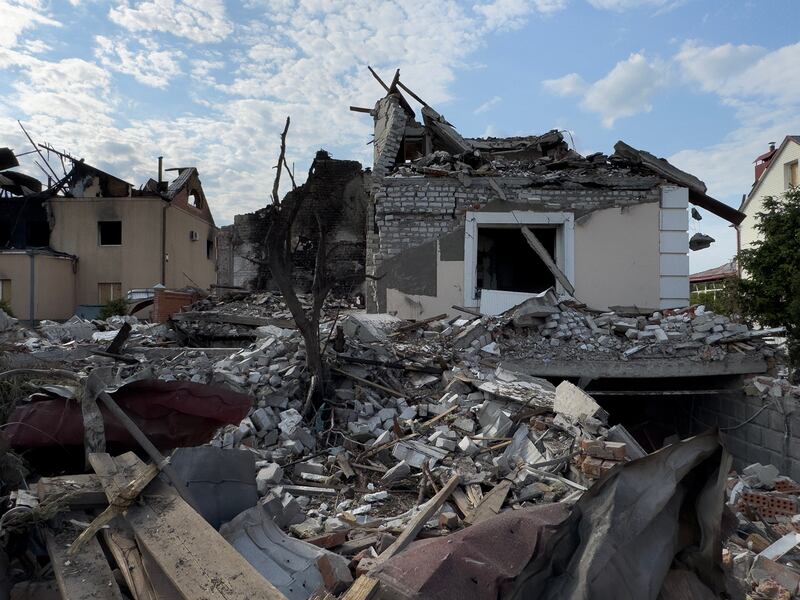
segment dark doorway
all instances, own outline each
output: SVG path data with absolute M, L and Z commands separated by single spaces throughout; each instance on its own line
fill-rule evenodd
M 477 273 L 477 289 L 485 289 L 531 293 L 538 293 L 556 285 L 554 276 L 525 239 L 519 227 L 478 227 Z M 532 231 L 555 261 L 556 227 L 538 228 L 530 227 Z

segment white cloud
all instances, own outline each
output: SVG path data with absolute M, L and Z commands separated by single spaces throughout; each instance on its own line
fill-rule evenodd
M 170 79 L 182 73 L 179 62 L 185 57 L 182 52 L 162 49 L 154 42 L 145 40 L 142 44 L 142 48 L 135 50 L 129 48 L 126 41 L 120 38 L 113 40 L 104 36 L 95 36 L 96 45 L 94 54 L 101 64 L 116 71 L 133 76 L 138 81 L 149 86 L 163 89 L 169 86 Z
M 692 81 L 699 84 L 704 91 L 720 91 L 734 77 L 741 74 L 751 67 L 766 53 L 765 49 L 759 46 L 726 44 L 714 47 L 702 46 L 690 41 L 684 43 L 675 58 L 686 76 Z
M 109 10 L 109 18 L 114 22 L 131 31 L 160 31 L 186 38 L 197 43 L 211 43 L 223 41 L 233 30 L 233 26 L 226 16 L 225 6 L 222 0 L 146 0 L 132 3 L 128 0 L 123 0 Z
M 589 86 L 579 74 L 575 73 L 570 73 L 560 78 L 547 80 L 542 81 L 543 87 L 548 91 L 556 95 L 563 96 L 578 96 L 583 94 Z
M 60 27 L 60 23 L 48 16 L 45 6 L 41 0 L 0 0 L 0 15 L 2 15 L 2 23 L 0 27 L 0 48 L 13 48 L 18 44 L 19 38 L 26 30 L 35 28 L 41 25 Z
M 20 117 L 38 140 L 47 141 L 139 185 L 155 172 L 155 156 L 164 155 L 168 166 L 197 164 L 218 223 L 230 222 L 233 216 L 265 205 L 264 185 L 272 182 L 280 132 L 287 114 L 292 117 L 287 156 L 301 182 L 317 148 L 328 148 L 335 157 L 360 159 L 365 165 L 370 164 L 372 123 L 368 116 L 348 112 L 348 104 L 371 106 L 385 93 L 365 69 L 368 63 L 387 81 L 399 66 L 404 83 L 445 114 L 457 70 L 465 68 L 470 55 L 481 48 L 489 33 L 508 27 L 510 20 L 498 17 L 487 22 L 487 14 L 457 0 L 409 0 L 399 3 L 364 0 L 246 0 L 238 13 L 248 16 L 233 23 L 220 0 L 112 0 L 109 18 L 126 31 L 105 33 L 94 39 L 94 62 L 46 61 L 25 53 L 0 54 L 0 71 L 14 85 L 0 104 L 0 127 L 9 132 Z M 170 101 L 158 107 L 159 119 L 135 116 L 150 109 L 129 104 L 140 96 L 128 92 L 121 98 L 114 95 L 114 71 L 129 74 L 140 84 L 156 87 L 145 96 L 159 98 L 165 80 L 178 74 L 181 67 L 191 75 L 180 88 L 169 88 Z M 512 20 L 521 24 L 528 14 L 551 12 L 565 4 L 564 0 L 530 1 Z M 205 45 L 224 40 L 225 45 Z
M 589 4 L 598 9 L 605 10 L 610 10 L 620 12 L 634 9 L 652 7 L 661 7 L 674 3 L 669 0 L 587 0 Z
M 479 114 L 487 112 L 502 101 L 502 98 L 499 96 L 495 96 L 478 106 L 473 112 L 475 114 Z
M 562 96 L 581 96 L 581 108 L 600 115 L 604 126 L 610 128 L 618 119 L 631 116 L 652 110 L 651 101 L 658 90 L 665 85 L 666 67 L 661 61 L 649 61 L 643 53 L 633 53 L 625 60 L 618 62 L 612 70 L 602 78 L 590 84 L 584 81 L 580 75 L 572 73 L 560 78 L 544 81 L 543 86 L 552 93 Z
M 490 30 L 510 30 L 517 29 L 525 24 L 529 15 L 535 12 L 546 15 L 561 11 L 567 6 L 567 0 L 493 0 L 486 3 L 473 5 L 473 9 L 482 16 L 483 28 Z

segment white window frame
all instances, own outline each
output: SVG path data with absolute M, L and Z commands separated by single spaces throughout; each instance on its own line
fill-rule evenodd
M 466 307 L 478 307 L 481 300 L 476 296 L 477 274 L 478 226 L 507 225 L 534 225 L 556 226 L 555 261 L 570 282 L 574 284 L 574 213 L 561 212 L 515 211 L 501 212 L 467 211 L 465 222 L 464 299 Z M 556 282 L 556 291 L 563 292 L 562 286 Z

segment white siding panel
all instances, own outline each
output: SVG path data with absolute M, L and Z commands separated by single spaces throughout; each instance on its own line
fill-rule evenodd
M 661 208 L 688 209 L 688 189 L 686 188 L 674 186 L 663 186 L 662 191 Z
M 670 209 L 662 208 L 660 212 L 660 229 L 663 230 L 684 231 L 688 231 L 688 211 L 685 209 Z
M 660 279 L 661 299 L 689 299 L 689 282 L 687 277 L 663 276 Z
M 689 259 L 688 255 L 682 254 L 661 254 L 660 259 L 660 275 L 665 276 L 679 276 L 688 277 L 689 273 Z
M 689 252 L 688 237 L 687 231 L 660 231 L 660 253 L 674 253 L 685 254 Z

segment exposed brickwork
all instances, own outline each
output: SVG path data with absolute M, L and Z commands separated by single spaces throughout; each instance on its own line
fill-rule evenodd
M 199 295 L 194 293 L 163 289 L 155 289 L 153 312 L 153 321 L 160 323 L 166 322 L 172 315 L 181 311 L 184 307 L 189 306 L 199 298 Z

